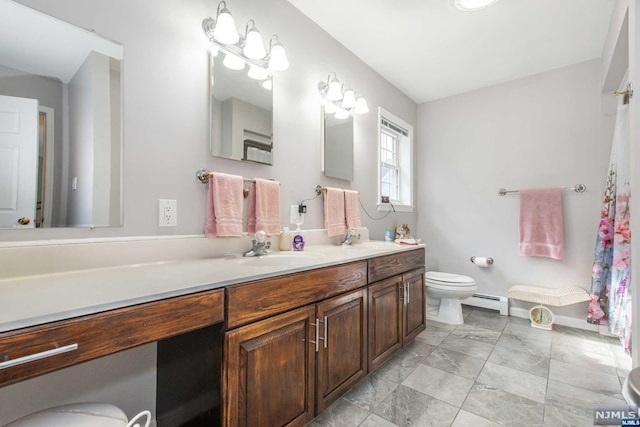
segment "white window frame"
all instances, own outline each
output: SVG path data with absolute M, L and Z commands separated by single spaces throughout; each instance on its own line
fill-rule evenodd
M 378 111 L 378 149 L 377 154 L 378 158 L 377 167 L 377 198 L 376 203 L 378 211 L 388 211 L 392 209 L 390 204 L 385 203 L 381 203 L 381 169 L 383 165 L 381 157 L 383 126 L 383 119 L 401 128 L 406 132 L 406 136 L 400 136 L 398 142 L 398 163 L 399 171 L 398 183 L 400 196 L 398 201 L 391 200 L 391 203 L 397 212 L 414 212 L 414 206 L 413 183 L 414 185 L 413 164 L 413 140 L 414 130 L 413 126 L 379 106 Z

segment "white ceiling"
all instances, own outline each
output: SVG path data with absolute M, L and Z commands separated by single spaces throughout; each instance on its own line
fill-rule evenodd
M 614 0 L 500 0 L 489 8 L 473 12 L 463 12 L 455 8 L 449 0 L 288 0 L 296 7 L 415 102 L 421 103 L 601 57 Z

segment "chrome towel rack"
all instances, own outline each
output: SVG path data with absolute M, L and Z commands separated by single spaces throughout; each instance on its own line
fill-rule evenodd
M 583 184 L 578 184 L 573 187 L 563 188 L 563 190 L 571 191 L 575 191 L 577 193 L 582 193 L 586 191 L 586 186 Z M 498 191 L 498 195 L 503 196 L 510 193 L 518 193 L 521 191 L 519 190 L 507 190 L 501 187 Z

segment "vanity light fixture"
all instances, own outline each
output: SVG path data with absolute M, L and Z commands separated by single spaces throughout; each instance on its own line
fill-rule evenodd
M 269 73 L 263 68 L 252 65 L 250 65 L 250 68 L 248 74 L 249 77 L 256 80 L 263 80 L 268 78 L 269 77 Z
M 369 111 L 367 103 L 365 98 L 355 91 L 347 84 L 343 84 L 338 80 L 335 72 L 331 72 L 328 76 L 327 81 L 322 81 L 318 83 L 318 90 L 323 100 L 326 115 L 335 113 L 335 117 L 339 119 L 345 119 L 351 114 L 365 114 Z
M 283 71 L 289 68 L 289 63 L 286 56 L 286 53 L 283 46 L 279 40 L 277 35 L 274 35 L 270 41 L 270 53 L 268 63 L 269 68 L 275 71 Z
M 271 92 L 273 85 L 271 77 L 268 78 L 261 81 L 260 82 L 260 86 L 265 89 Z
M 256 71 L 251 71 L 255 67 L 263 69 L 268 76 L 271 71 L 285 71 L 289 65 L 284 48 L 276 35 L 272 36 L 269 45 L 269 51 L 266 50 L 260 33 L 252 18 L 246 23 L 244 37 L 237 32 L 233 18 L 226 6 L 226 2 L 222 1 L 218 4 L 216 19 L 210 18 L 203 19 L 202 26 L 209 41 L 213 44 L 212 56 L 214 51 L 222 51 L 225 55 L 224 65 L 235 70 L 245 69 L 245 64 L 250 65 L 251 78 L 264 79 L 264 75 L 259 78 L 255 77 Z M 241 67 L 238 61 L 244 62 Z
M 353 108 L 356 104 L 356 100 L 354 91 L 350 88 L 348 88 L 343 91 L 342 105 L 341 103 L 342 108 Z
M 225 57 L 223 61 L 223 65 L 224 65 L 228 68 L 234 70 L 241 70 L 245 68 L 245 62 L 240 58 L 233 54 L 229 53 L 225 53 Z
M 246 57 L 253 59 L 261 59 L 265 57 L 267 53 L 264 47 L 263 43 L 262 38 L 259 31 L 256 27 L 253 19 L 250 19 L 246 25 L 245 36 L 245 44 L 244 42 L 243 52 Z
M 226 1 L 221 1 L 218 6 L 217 11 L 216 19 L 213 24 L 214 26 L 212 37 L 220 43 L 227 44 L 233 44 L 239 42 L 239 33 L 236 31 L 235 22 L 230 12 L 226 7 Z
M 366 99 L 358 94 L 356 96 L 356 102 L 354 110 L 355 115 L 356 114 L 365 114 L 369 112 L 368 103 L 367 105 Z
M 459 9 L 463 11 L 475 11 L 483 9 L 488 7 L 495 3 L 498 0 L 451 0 L 454 6 Z

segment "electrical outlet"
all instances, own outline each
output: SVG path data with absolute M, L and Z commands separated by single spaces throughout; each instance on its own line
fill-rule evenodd
M 173 227 L 177 226 L 177 201 L 169 199 L 159 199 L 159 227 Z
M 296 225 L 301 225 L 304 223 L 304 219 L 303 214 L 299 212 L 299 205 L 290 205 L 290 223 Z

